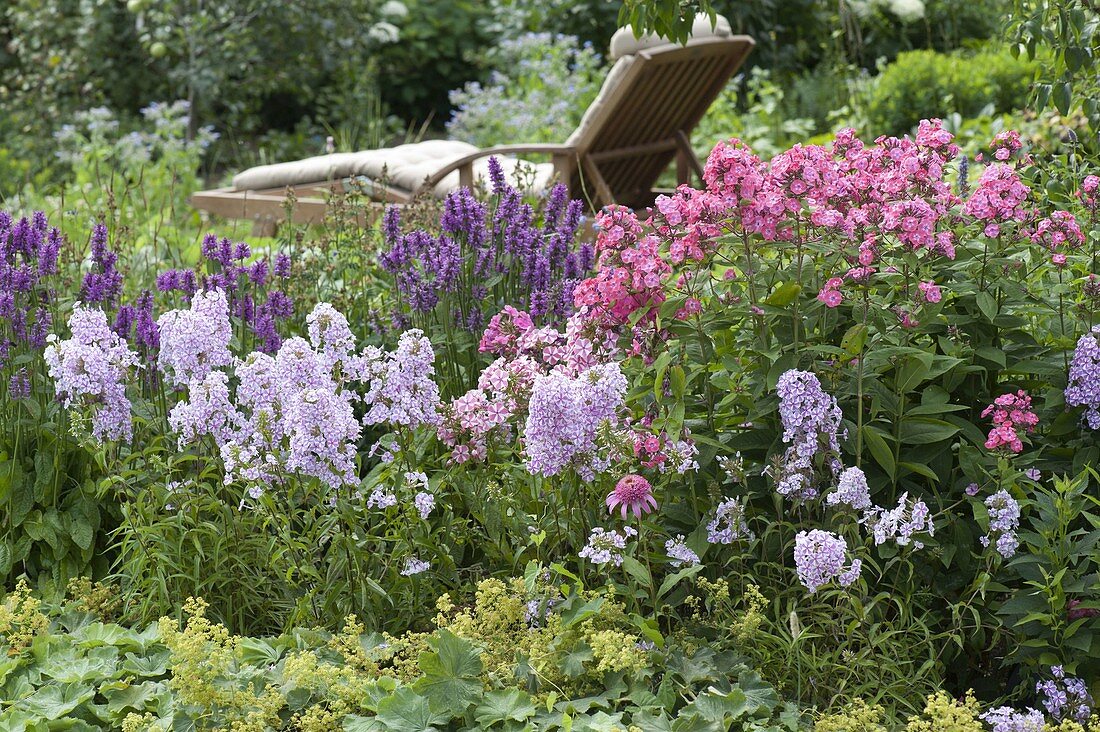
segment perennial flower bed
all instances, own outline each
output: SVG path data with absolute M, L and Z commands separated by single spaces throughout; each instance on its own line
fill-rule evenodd
M 196 267 L 165 269 L 150 283 L 128 279 L 105 222 L 91 227 L 87 248 L 62 236 L 43 215 L 0 217 L 1 498 L 6 504 L 0 575 L 30 575 L 48 601 L 45 615 L 21 589 L 0 616 L 10 666 L 0 665 L 0 715 L 54 729 L 39 696 L 60 694 L 85 726 L 345 729 L 587 729 L 1056 730 L 1097 729 L 1092 696 L 1100 676 L 1100 566 L 1096 427 L 1100 425 L 1100 177 L 1062 160 L 1033 158 L 1013 132 L 1000 133 L 972 165 L 937 120 L 922 121 L 914 136 L 863 142 L 847 129 L 826 145 L 797 145 L 765 163 L 737 139 L 717 145 L 706 163 L 702 188 L 683 186 L 644 214 L 613 205 L 595 214 L 595 244 L 578 242 L 585 210 L 560 187 L 532 203 L 495 166 L 489 191 L 452 193 L 436 216 L 391 209 L 365 242 L 376 261 L 353 282 L 332 282 L 293 231 L 267 252 L 210 235 Z M 103 575 L 121 591 L 113 612 L 138 628 L 186 609 L 138 634 L 80 615 L 60 598 L 70 578 Z M 70 680 L 42 668 L 65 645 L 101 650 L 88 677 Z

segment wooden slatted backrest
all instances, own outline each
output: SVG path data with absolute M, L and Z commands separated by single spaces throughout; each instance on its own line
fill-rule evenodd
M 576 140 L 579 154 L 588 154 L 598 164 L 599 170 L 618 202 L 634 205 L 635 199 L 648 193 L 675 156 L 674 140 L 678 131 L 691 132 L 740 66 L 755 44 L 747 35 L 696 39 L 683 46 L 666 45 L 639 52 L 608 94 L 598 115 Z M 579 191 L 580 179 L 574 179 L 572 190 Z M 585 181 L 586 190 L 592 191 L 591 182 Z

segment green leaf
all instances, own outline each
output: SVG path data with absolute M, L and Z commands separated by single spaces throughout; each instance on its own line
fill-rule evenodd
M 988 321 L 992 323 L 996 316 L 998 310 L 995 298 L 989 293 L 985 291 L 980 291 L 976 296 L 976 303 L 979 309 Z
M 926 478 L 935 483 L 939 483 L 939 476 L 930 468 L 923 464 L 902 461 L 898 463 L 899 468 L 903 468 Z
M 896 464 L 893 452 L 878 429 L 869 425 L 864 425 L 862 429 L 863 440 L 875 461 L 880 465 L 889 477 L 893 479 L 896 473 Z
M 591 648 L 581 640 L 566 654 L 561 658 L 560 663 L 563 672 L 570 678 L 577 678 L 585 673 L 584 663 L 593 659 L 593 655 Z
M 477 706 L 474 713 L 476 720 L 484 729 L 498 722 L 514 721 L 522 722 L 535 715 L 536 709 L 530 696 L 526 692 L 516 689 L 490 691 L 485 697 L 483 702 Z
M 765 304 L 776 307 L 786 307 L 795 301 L 801 291 L 801 286 L 796 282 L 788 282 L 778 286 L 765 300 Z
M 400 687 L 390 696 L 381 701 L 378 706 L 377 720 L 387 732 L 436 732 L 439 725 L 447 724 L 452 715 L 431 710 L 428 699 L 419 695 L 408 687 Z
M 82 517 L 78 517 L 73 520 L 70 532 L 73 541 L 80 549 L 85 550 L 89 549 L 92 545 L 94 536 L 94 532 L 92 527 L 88 521 Z
M 453 716 L 461 716 L 469 706 L 477 700 L 483 690 L 479 676 L 483 668 L 480 653 L 471 642 L 443 628 L 431 643 L 433 650 L 420 654 L 419 665 L 424 675 L 415 685 L 417 691 L 423 693 L 431 703 L 433 710 L 446 712 Z
M 71 684 L 43 686 L 30 696 L 18 702 L 18 708 L 23 711 L 42 716 L 48 720 L 56 720 L 70 714 L 86 702 L 90 701 L 95 695 L 95 689 L 91 685 L 76 683 Z
M 868 333 L 868 327 L 862 324 L 857 324 L 850 327 L 845 333 L 840 342 L 840 347 L 846 352 L 854 356 L 859 355 L 862 351 L 867 339 Z
M 1053 100 L 1056 107 L 1062 115 L 1068 115 L 1071 109 L 1072 95 L 1072 83 L 1067 81 L 1053 87 Z
M 623 558 L 622 568 L 640 584 L 647 589 L 651 587 L 652 581 L 650 574 L 646 567 L 637 560 L 628 556 Z
M 906 417 L 901 425 L 900 438 L 903 445 L 917 445 L 932 444 L 949 439 L 960 431 L 959 427 L 946 421 L 925 417 Z
M 575 624 L 579 623 L 598 612 L 604 603 L 604 598 L 600 597 L 594 598 L 583 603 L 578 604 L 579 600 L 579 596 L 574 596 L 567 607 L 563 608 L 561 615 L 562 622 L 564 627 L 569 627 Z
M 693 576 L 699 573 L 703 568 L 701 564 L 686 567 L 666 577 L 659 587 L 657 594 L 657 599 L 660 599 L 674 588 L 682 580 Z
M 759 673 L 754 670 L 742 673 L 738 678 L 738 686 L 745 695 L 748 703 L 751 708 L 751 713 L 755 713 L 761 709 L 772 710 L 780 703 L 780 698 L 774 687 L 762 679 Z
M 674 398 L 678 399 L 682 398 L 686 390 L 686 378 L 684 370 L 681 366 L 676 365 L 669 369 L 668 373 L 671 391 Z
M 99 622 L 93 622 L 72 633 L 72 637 L 79 647 L 93 648 L 101 646 L 113 646 L 126 649 L 136 650 L 142 647 L 143 643 L 135 632 L 115 624 L 106 624 Z
M 720 694 L 713 690 L 699 696 L 682 711 L 687 714 L 695 713 L 706 721 L 719 725 L 721 729 L 727 729 L 733 722 L 750 712 L 753 708 L 743 691 L 737 687 L 725 694 Z
M 100 691 L 108 702 L 108 711 L 113 715 L 118 715 L 125 710 L 132 710 L 136 712 L 142 712 L 156 707 L 160 696 L 167 693 L 165 685 L 159 682 L 148 681 L 137 685 L 129 685 L 120 689 L 108 689 Z

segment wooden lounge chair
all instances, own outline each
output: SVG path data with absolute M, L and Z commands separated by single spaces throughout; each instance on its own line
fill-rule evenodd
M 716 28 L 697 20 L 696 33 L 684 46 L 649 37 L 634 39 L 627 28 L 619 30 L 612 42 L 612 58 L 618 57 L 598 96 L 586 112 L 578 128 L 564 144 L 517 144 L 478 149 L 468 144 L 436 140 L 381 150 L 328 155 L 295 162 L 253 168 L 235 176 L 232 187 L 195 193 L 192 205 L 220 216 L 254 221 L 254 234 L 270 233 L 285 216 L 288 191 L 296 198 L 291 216 L 294 222 L 317 222 L 324 216 L 327 196 L 359 183 L 378 203 L 406 203 L 429 191 L 440 197 L 460 186 L 467 186 L 487 177 L 487 159 L 494 155 L 505 164 L 507 172 L 524 163 L 511 156 L 536 155 L 550 156 L 550 164 L 532 165 L 536 187 L 557 179 L 569 185 L 571 195 L 588 199 L 596 208 L 613 202 L 636 207 L 651 204 L 657 192 L 652 188 L 669 165 L 675 162 L 677 183 L 689 182 L 692 174 L 702 176 L 702 165 L 691 149 L 690 133 L 755 45 L 751 37 L 732 35 L 722 17 Z

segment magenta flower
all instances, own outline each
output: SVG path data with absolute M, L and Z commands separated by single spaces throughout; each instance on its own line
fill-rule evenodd
M 607 495 L 606 502 L 610 512 L 621 506 L 621 515 L 625 520 L 628 510 L 632 510 L 636 518 L 640 518 L 643 513 L 648 513 L 657 508 L 657 503 L 652 494 L 652 487 L 648 480 L 642 476 L 635 474 L 628 474 L 620 479 L 613 490 Z

